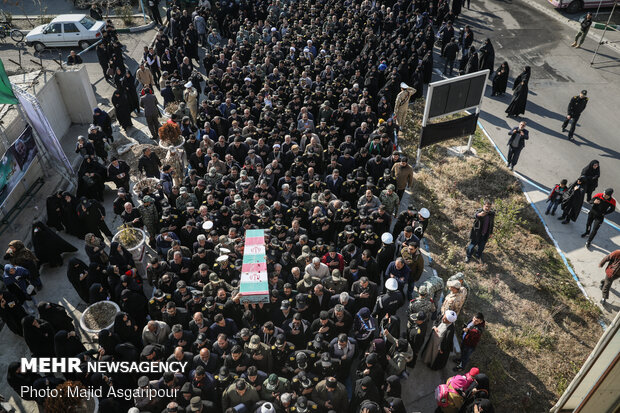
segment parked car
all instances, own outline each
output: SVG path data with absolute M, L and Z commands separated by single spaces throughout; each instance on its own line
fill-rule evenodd
M 548 0 L 555 8 L 561 9 L 565 9 L 567 13 L 576 13 L 583 9 L 590 9 L 599 7 L 612 7 L 615 0 Z
M 36 27 L 27 34 L 25 38 L 27 46 L 33 46 L 36 51 L 41 51 L 48 47 L 69 47 L 78 46 L 83 50 L 87 48 L 102 37 L 102 33 L 105 25 L 103 21 L 97 21 L 85 14 L 64 14 L 56 17 L 50 23 Z

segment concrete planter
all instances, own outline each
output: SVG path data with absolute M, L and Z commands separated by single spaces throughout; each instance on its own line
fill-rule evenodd
M 140 239 L 138 245 L 131 248 L 126 249 L 131 253 L 136 265 L 138 272 L 142 278 L 145 278 L 146 274 L 144 262 L 145 258 L 146 242 L 146 234 L 144 230 L 137 228 L 124 228 L 115 234 L 111 242 L 118 242 L 122 244 L 119 239 L 119 235 L 125 231 L 135 231 L 139 233 Z
M 136 199 L 141 199 L 141 195 L 137 189 L 136 191 L 136 186 L 141 183 L 145 183 L 144 184 L 148 183 L 148 186 L 152 187 L 156 187 L 160 182 L 160 180 L 156 178 L 145 178 L 138 180 L 131 188 L 131 193 L 135 200 Z
M 86 308 L 80 317 L 80 325 L 86 332 L 91 334 L 95 334 L 99 333 L 102 329 L 109 329 L 113 327 L 114 323 L 114 318 L 113 316 L 108 326 L 98 330 L 92 329 L 86 326 L 84 319 L 84 317 L 88 312 L 93 310 L 93 307 L 103 305 L 100 303 L 104 303 L 107 305 L 114 307 L 116 311 L 115 315 L 120 312 L 120 308 L 116 302 L 110 301 L 101 301 L 96 303 L 95 303 Z

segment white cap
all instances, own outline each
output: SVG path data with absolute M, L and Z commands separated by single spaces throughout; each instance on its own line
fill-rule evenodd
M 454 323 L 457 319 L 457 313 L 451 310 L 447 310 L 444 315 L 445 315 L 446 319 L 451 323 Z
M 390 291 L 396 291 L 398 288 L 398 283 L 396 279 L 394 278 L 390 278 L 386 280 L 385 285 L 386 289 Z
M 224 254 L 222 255 L 228 254 L 232 251 L 231 250 L 227 248 L 221 247 L 220 250 L 220 254 Z
M 381 237 L 381 241 L 386 244 L 391 244 L 393 241 L 393 237 L 391 233 L 386 232 L 384 233 L 383 233 Z
M 272 404 L 268 402 L 263 404 L 260 409 L 260 413 L 275 413 L 275 410 Z
M 425 219 L 428 219 L 430 217 L 430 213 L 428 209 L 426 208 L 421 208 L 419 212 L 420 216 Z
M 184 86 L 186 87 L 184 88 L 189 88 L 193 86 L 192 82 L 190 81 L 188 81 Z
M 293 48 L 291 45 L 290 50 L 291 51 L 295 52 L 294 51 L 296 50 L 294 46 Z
M 208 221 L 203 222 L 202 228 L 207 231 L 213 228 L 213 222 L 208 220 Z
M 310 52 L 309 48 L 307 47 L 306 46 L 303 50 L 303 52 Z
M 228 255 L 222 255 L 216 259 L 216 262 L 220 263 L 228 260 Z
M 274 27 L 272 27 L 271 30 L 271 32 L 274 32 L 278 30 Z
M 407 89 L 411 87 L 409 86 L 404 82 L 401 82 L 400 84 L 400 88 Z
M 245 79 L 244 77 L 244 81 L 250 81 L 250 83 L 252 79 L 250 77 L 246 77 Z

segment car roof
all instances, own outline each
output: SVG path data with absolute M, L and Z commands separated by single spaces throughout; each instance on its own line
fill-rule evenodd
M 87 15 L 85 14 L 61 14 L 63 15 L 59 15 L 50 22 L 56 23 L 69 22 L 78 22 Z

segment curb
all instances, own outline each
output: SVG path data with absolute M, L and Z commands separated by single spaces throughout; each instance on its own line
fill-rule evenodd
M 154 27 L 156 22 L 152 21 L 150 23 L 143 25 L 134 27 L 117 29 L 117 33 L 136 33 L 146 31 Z

